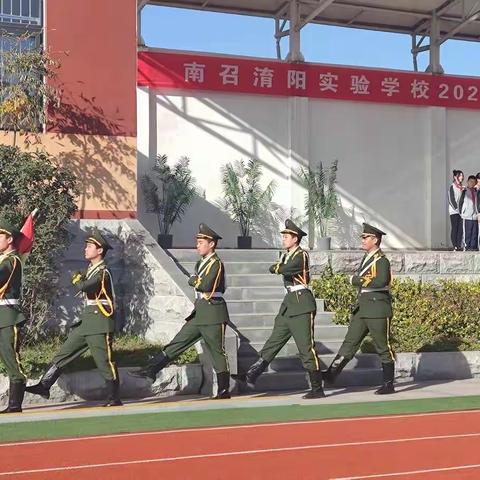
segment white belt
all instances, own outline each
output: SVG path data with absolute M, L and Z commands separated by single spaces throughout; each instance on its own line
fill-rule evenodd
M 362 288 L 361 291 L 361 293 L 378 292 L 387 292 L 391 290 L 388 288 Z
M 211 296 L 209 292 L 203 292 L 195 291 L 195 298 L 198 299 L 204 298 L 204 296 L 205 294 L 209 296 L 211 297 L 209 298 L 223 298 L 223 294 L 220 292 L 214 292 Z
M 100 304 L 108 306 L 110 305 L 108 301 L 104 299 L 98 301 L 96 300 L 92 300 L 88 299 L 87 301 L 86 299 L 86 305 L 89 306 L 95 306 L 99 303 L 102 303 Z
M 285 288 L 287 292 L 293 292 L 305 289 L 309 290 L 308 289 L 308 287 L 300 284 L 299 285 L 289 286 L 285 287 Z
M 19 299 L 1 299 L 0 301 L 0 305 L 15 305 L 19 304 Z

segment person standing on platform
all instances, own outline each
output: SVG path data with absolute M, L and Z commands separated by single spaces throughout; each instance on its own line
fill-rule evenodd
M 453 181 L 448 190 L 449 212 L 451 224 L 451 241 L 454 251 L 458 251 L 463 249 L 463 222 L 460 214 L 459 205 L 459 199 L 464 189 L 463 185 L 464 173 L 460 170 L 453 170 Z
M 472 175 L 468 177 L 467 186 L 462 192 L 459 199 L 459 209 L 463 223 L 463 230 L 464 234 L 463 236 L 464 250 L 471 251 L 478 250 L 478 202 L 477 191 L 475 190 L 476 180 L 475 176 Z

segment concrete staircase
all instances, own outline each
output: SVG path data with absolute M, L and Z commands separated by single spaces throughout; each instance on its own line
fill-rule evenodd
M 268 272 L 268 267 L 278 259 L 278 250 L 217 250 L 218 254 L 225 265 L 227 288 L 225 295 L 228 306 L 231 322 L 235 326 L 240 337 L 240 343 L 238 353 L 238 368 L 240 372 L 245 371 L 258 357 L 258 353 L 273 329 L 274 319 L 284 295 L 284 290 L 281 276 L 273 275 Z M 308 386 L 305 373 L 302 367 L 294 341 L 291 338 L 263 375 L 259 379 L 256 386 L 257 391 L 304 389 Z M 342 342 L 346 332 L 346 327 L 333 324 L 333 313 L 324 311 L 323 301 L 318 298 L 315 325 L 316 349 L 320 356 L 323 366 L 329 365 Z M 352 360 L 338 379 L 338 385 L 375 385 L 381 382 L 381 367 L 377 355 L 367 354 L 359 354 Z M 195 250 L 179 249 L 171 249 L 169 253 L 183 269 L 193 272 L 198 256 Z

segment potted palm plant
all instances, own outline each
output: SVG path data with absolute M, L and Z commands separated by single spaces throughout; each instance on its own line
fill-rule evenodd
M 142 189 L 148 213 L 156 213 L 160 233 L 159 234 L 157 240 L 159 244 L 162 248 L 171 248 L 173 243 L 173 238 L 170 232 L 172 226 L 176 221 L 180 221 L 185 212 L 191 203 L 196 193 L 196 187 L 189 164 L 190 162 L 187 156 L 182 157 L 171 167 L 167 162 L 169 158 L 165 155 L 158 155 L 150 174 L 144 174 L 141 180 Z
M 330 250 L 331 246 L 331 237 L 328 236 L 328 229 L 330 221 L 337 217 L 337 200 L 336 185 L 338 164 L 338 160 L 334 160 L 329 167 L 324 167 L 321 161 L 315 168 L 300 168 L 299 173 L 299 177 L 302 184 L 307 191 L 305 198 L 305 209 L 309 219 L 314 225 L 318 225 L 321 236 L 318 241 L 318 246 L 319 250 Z M 309 242 L 309 248 L 314 249 L 314 235 L 310 235 Z
M 276 185 L 274 181 L 269 182 L 266 188 L 261 185 L 262 169 L 260 161 L 254 158 L 245 163 L 243 160 L 233 163 L 229 163 L 222 167 L 221 174 L 221 178 L 224 195 L 224 206 L 234 222 L 238 222 L 241 235 L 237 237 L 237 246 L 241 249 L 250 249 L 252 241 L 250 233 L 255 221 L 261 212 L 268 210 L 275 191 Z

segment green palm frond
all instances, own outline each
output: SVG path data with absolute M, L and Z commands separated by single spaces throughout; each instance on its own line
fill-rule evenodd
M 326 169 L 320 161 L 316 168 L 300 168 L 298 172 L 299 178 L 301 183 L 307 191 L 305 198 L 305 210 L 308 217 L 314 220 L 320 229 L 321 236 L 324 237 L 328 235 L 328 224 L 331 219 L 336 218 L 337 212 L 338 199 L 336 191 L 336 187 L 338 164 L 338 160 L 334 160 L 331 165 Z
M 158 155 L 150 175 L 143 175 L 141 184 L 148 212 L 156 213 L 159 225 L 160 233 L 165 234 L 169 233 L 172 225 L 177 221 L 181 221 L 181 219 L 190 205 L 197 191 L 190 167 L 190 161 L 187 156 L 181 157 L 172 168 L 168 163 L 168 157 L 165 155 Z
M 242 160 L 224 165 L 221 170 L 221 179 L 223 187 L 224 199 L 224 206 L 234 222 L 239 223 L 240 231 L 242 236 L 248 236 L 255 221 L 263 210 L 268 209 L 271 201 L 273 197 L 276 186 L 275 182 L 271 181 L 266 188 L 262 187 L 261 181 L 262 173 L 262 169 L 261 162 L 257 159 L 253 158 L 248 160 L 246 163 Z

